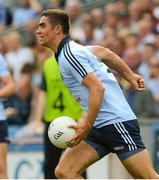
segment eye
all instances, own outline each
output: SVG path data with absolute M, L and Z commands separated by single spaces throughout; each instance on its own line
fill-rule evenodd
M 46 24 L 45 23 L 41 23 L 40 22 L 39 27 L 44 28 L 46 27 Z

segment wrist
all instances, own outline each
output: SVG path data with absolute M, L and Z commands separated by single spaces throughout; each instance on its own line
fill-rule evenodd
M 130 71 L 130 72 L 127 73 L 126 71 L 124 74 L 124 78 L 129 82 L 131 82 L 134 77 L 134 73 Z
M 87 118 L 86 119 L 88 129 L 92 129 L 94 122 L 93 120 L 93 122 L 91 121 Z

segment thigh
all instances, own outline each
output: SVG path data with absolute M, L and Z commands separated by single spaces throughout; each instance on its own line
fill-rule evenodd
M 61 169 L 65 169 L 65 171 L 73 171 L 81 174 L 86 168 L 95 162 L 100 159 L 99 155 L 95 149 L 90 146 L 90 145 L 83 141 L 81 141 L 78 145 L 73 147 L 74 148 L 67 148 L 66 150 L 62 155 L 62 156 L 58 165 Z
M 7 122 L 5 121 L 0 121 L 0 160 L 2 164 L 3 162 L 5 166 L 6 164 L 6 159 L 8 147 L 8 141 L 9 143 L 8 137 Z
M 6 143 L 0 143 L 0 161 L 6 164 L 6 159 L 8 147 L 8 144 Z
M 135 178 L 142 178 L 151 179 L 151 178 L 155 179 L 159 178 L 159 177 L 154 170 L 152 164 L 150 156 L 147 150 L 146 149 L 144 150 L 139 152 L 135 154 L 127 159 L 122 161 L 122 163 L 131 175 Z

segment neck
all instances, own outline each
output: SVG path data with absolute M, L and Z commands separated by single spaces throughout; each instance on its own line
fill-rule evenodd
M 57 52 L 57 50 L 61 41 L 65 38 L 66 35 L 59 35 L 61 36 L 57 36 L 56 39 L 55 38 L 53 42 L 50 46 L 50 48 L 53 52 Z

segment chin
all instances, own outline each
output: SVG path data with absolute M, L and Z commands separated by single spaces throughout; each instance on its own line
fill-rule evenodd
M 46 44 L 42 42 L 40 42 L 41 47 L 42 46 L 46 46 Z
M 42 45 L 40 46 L 45 46 L 45 44 L 43 43 L 39 43 Z
M 49 48 L 51 48 L 46 44 L 42 43 L 41 46 L 43 46 Z

